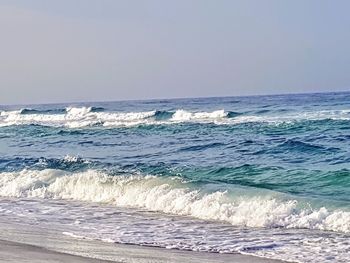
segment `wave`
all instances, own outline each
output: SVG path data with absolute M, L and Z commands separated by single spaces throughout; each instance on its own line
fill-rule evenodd
M 26 108 L 22 109 L 20 111 L 21 114 L 61 114 L 65 112 L 67 110 L 63 109 L 55 109 L 41 110 Z
M 274 124 L 291 123 L 303 121 L 334 120 L 350 121 L 350 110 L 303 112 L 291 114 L 265 115 L 267 114 L 248 115 L 238 112 L 221 110 L 193 112 L 181 109 L 174 111 L 162 111 L 158 110 L 139 112 L 110 112 L 101 107 L 68 107 L 64 109 L 44 110 L 24 109 L 12 111 L 2 111 L 0 115 L 0 127 L 4 126 L 21 125 L 37 125 L 72 128 L 79 128 L 95 126 L 116 127 L 124 127 L 142 125 L 158 125 L 182 123 L 213 123 L 217 125 L 232 125 L 250 123 L 261 123 Z
M 220 110 L 211 112 L 191 112 L 183 110 L 178 110 L 174 112 L 168 111 L 156 111 L 134 112 L 106 112 L 104 108 L 94 107 L 67 107 L 63 114 L 50 114 L 29 109 L 25 109 L 14 111 L 2 111 L 0 117 L 0 126 L 25 125 L 38 125 L 58 127 L 79 128 L 93 126 L 117 127 L 122 126 L 129 126 L 153 124 L 179 123 L 182 122 L 209 122 L 224 118 L 226 118 L 228 114 L 224 110 Z
M 27 115 L 36 114 L 61 114 L 66 112 L 66 109 L 59 109 L 61 108 L 55 109 L 51 109 L 43 110 L 28 108 L 22 108 L 18 110 L 8 111 L 2 111 L 0 112 L 0 116 L 6 116 L 23 114 L 24 115 L 29 114 Z
M 168 120 L 169 119 L 173 116 L 174 112 L 168 111 L 156 111 L 155 114 L 155 120 L 160 121 Z
M 105 111 L 105 108 L 101 107 L 96 107 L 90 106 L 92 107 L 69 107 L 65 108 L 65 111 L 69 114 L 73 115 L 77 115 L 86 114 L 92 112 L 101 112 Z
M 227 114 L 227 117 L 230 118 L 234 118 L 243 114 L 243 113 L 233 111 L 229 111 Z
M 55 169 L 35 170 L 25 170 L 17 172 L 1 172 L 0 177 L 0 195 L 4 197 L 44 198 L 57 199 L 70 199 L 91 202 L 101 202 L 113 204 L 120 207 L 127 207 L 142 208 L 153 211 L 157 211 L 176 215 L 189 216 L 201 219 L 227 222 L 235 226 L 265 228 L 295 228 L 314 229 L 350 233 L 350 212 L 339 210 L 329 210 L 325 207 L 314 209 L 306 204 L 302 204 L 296 200 L 284 198 L 269 194 L 256 196 L 246 195 L 234 195 L 224 191 L 215 191 L 209 192 L 202 188 L 198 188 L 176 177 L 166 178 L 140 174 L 112 176 L 100 171 L 92 170 L 81 172 L 70 172 Z
M 70 113 L 74 114 L 94 112 L 103 112 L 105 109 L 102 107 L 66 107 L 66 108 L 46 109 L 38 109 L 26 108 L 22 108 L 18 110 L 8 111 L 1 111 L 0 114 L 1 116 L 5 116 L 23 114 L 27 114 L 31 115 L 38 114 L 59 114 Z
M 15 111 L 1 112 L 0 126 L 25 125 L 38 125 L 58 127 L 79 128 L 98 125 L 109 126 L 126 126 L 140 124 L 145 119 L 154 115 L 156 111 L 144 112 L 115 112 L 117 113 L 109 112 L 103 112 L 103 108 L 83 107 L 76 108 L 74 107 L 67 107 L 64 114 L 22 114 L 21 111 Z
M 226 112 L 223 110 L 219 110 L 211 112 L 195 112 L 195 113 L 183 110 L 177 110 L 173 115 L 171 119 L 173 121 L 185 121 L 198 120 L 219 119 L 227 117 L 227 112 Z
M 3 171 L 20 171 L 24 169 L 50 169 L 63 170 L 72 172 L 90 168 L 99 168 L 103 166 L 101 163 L 88 160 L 82 158 L 78 156 L 71 155 L 67 155 L 62 158 L 46 158 L 42 157 L 38 158 L 13 158 L 9 159 L 5 158 L 0 158 L 0 169 Z
M 350 121 L 350 110 L 331 110 L 327 111 L 325 110 L 323 111 L 316 111 L 298 112 L 286 114 L 277 114 L 263 115 L 265 114 L 259 115 L 244 115 L 234 118 L 233 123 L 239 124 L 240 123 L 264 123 L 275 124 L 292 123 L 304 121 L 314 121 L 331 120 Z

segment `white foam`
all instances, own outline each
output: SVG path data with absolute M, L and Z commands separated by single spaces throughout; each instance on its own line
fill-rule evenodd
M 170 120 L 173 121 L 177 122 L 186 121 L 194 121 L 194 120 L 198 121 L 202 120 L 202 121 L 219 119 L 227 117 L 227 113 L 223 110 L 219 110 L 211 112 L 191 112 L 183 110 L 177 110 L 174 114 Z
M 23 125 L 28 125 L 33 124 L 56 127 L 79 128 L 97 125 L 102 125 L 106 127 L 125 127 L 139 125 L 170 124 L 187 122 L 204 123 L 214 123 L 218 125 L 230 125 L 255 122 L 275 124 L 290 123 L 307 120 L 324 120 L 328 119 L 337 120 L 350 120 L 350 110 L 309 111 L 296 113 L 280 114 L 248 115 L 242 115 L 232 118 L 228 118 L 228 112 L 222 110 L 218 110 L 210 112 L 203 111 L 197 112 L 192 112 L 181 109 L 175 111 L 170 119 L 160 120 L 156 120 L 156 111 L 134 112 L 94 112 L 91 107 L 67 107 L 65 113 L 47 114 L 36 113 L 26 114 L 22 114 L 22 110 L 8 111 L 2 111 L 0 114 L 0 126 Z
M 232 119 L 230 119 L 229 123 L 236 124 L 242 123 L 261 122 L 276 124 L 289 123 L 308 120 L 308 121 L 327 120 L 327 119 L 332 120 L 350 120 L 350 110 L 332 110 L 326 111 L 309 111 L 296 113 L 273 115 L 250 115 L 238 116 Z
M 69 163 L 83 163 L 88 164 L 92 162 L 88 160 L 86 160 L 78 156 L 70 155 L 65 155 L 63 159 L 64 162 Z
M 22 111 L 23 110 L 16 110 L 12 111 L 2 111 L 0 112 L 0 116 L 4 116 L 6 117 L 12 115 L 20 114 Z
M 4 199 L 0 198 L 0 234 L 2 229 L 9 229 L 3 234 L 8 234 L 11 228 L 15 228 L 17 233 L 22 233 L 21 229 L 25 230 L 26 235 L 31 230 L 33 235 L 29 240 L 38 240 L 39 246 L 42 241 L 38 236 L 38 228 L 52 230 L 59 234 L 59 239 L 63 233 L 67 238 L 95 240 L 118 243 L 152 246 L 174 249 L 226 253 L 239 253 L 271 258 L 286 261 L 315 263 L 326 262 L 348 263 L 349 241 L 349 235 L 341 233 L 294 229 L 287 230 L 282 228 L 267 229 L 263 228 L 247 228 L 233 227 L 221 222 L 207 221 L 185 217 L 153 213 L 138 209 L 128 209 L 107 205 L 101 205 L 59 200 L 27 199 Z
M 157 111 L 133 112 L 96 112 L 92 111 L 92 107 L 66 107 L 66 114 L 42 114 L 38 113 L 26 114 L 21 114 L 21 110 L 17 111 L 1 111 L 0 126 L 23 125 L 35 124 L 40 125 L 58 127 L 79 128 L 96 125 L 102 125 L 106 127 L 132 126 L 144 124 L 168 124 L 180 122 L 187 122 L 191 121 L 196 122 L 214 122 L 227 117 L 227 113 L 223 110 L 221 110 L 210 112 L 190 112 L 183 110 L 177 110 L 169 120 L 158 121 L 154 118 Z
M 68 117 L 76 118 L 78 116 L 82 116 L 86 115 L 86 114 L 91 112 L 92 108 L 93 107 L 68 107 L 66 108 L 67 116 Z
M 71 173 L 60 170 L 47 169 L 40 171 L 23 170 L 19 172 L 0 173 L 0 195 L 8 197 L 24 197 L 29 198 L 34 197 L 58 199 L 70 199 L 93 202 L 102 202 L 109 203 L 122 207 L 139 207 L 154 211 L 159 211 L 170 214 L 192 216 L 200 219 L 224 221 L 236 226 L 253 227 L 264 227 L 273 228 L 277 227 L 290 228 L 300 228 L 326 230 L 348 233 L 350 232 L 350 212 L 342 211 L 330 211 L 324 208 L 314 210 L 310 208 L 300 208 L 297 200 L 286 200 L 265 196 L 247 197 L 249 196 L 235 197 L 230 196 L 225 192 L 218 192 L 206 193 L 199 189 L 194 189 L 179 179 L 169 179 L 152 176 L 135 175 L 125 176 L 110 176 L 104 173 L 92 170 L 78 173 Z
M 59 127 L 78 128 L 102 124 L 106 126 L 113 126 L 111 125 L 124 126 L 137 125 L 147 118 L 152 117 L 155 113 L 155 111 L 143 112 L 115 112 L 117 113 L 109 112 L 93 112 L 91 107 L 68 107 L 65 114 L 21 114 L 21 111 L 15 111 L 1 112 L 0 126 L 23 125 L 27 125 L 34 124 L 48 126 Z

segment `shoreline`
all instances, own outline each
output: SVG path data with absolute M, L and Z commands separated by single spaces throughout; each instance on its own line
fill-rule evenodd
M 262 258 L 248 255 L 238 254 L 226 254 L 180 250 L 155 247 L 141 246 L 130 244 L 124 244 L 112 243 L 96 240 L 75 238 L 65 235 L 60 232 L 37 225 L 25 225 L 17 223 L 0 222 L 0 262 L 26 262 L 43 263 L 70 262 L 74 263 L 87 262 L 93 263 L 97 262 L 150 263 L 181 263 L 185 262 L 194 263 L 281 263 L 286 262 L 284 261 Z
M 113 260 L 101 259 L 100 250 L 99 255 L 95 254 L 96 258 L 88 256 L 78 255 L 49 249 L 39 246 L 0 239 L 0 262 L 27 262 L 42 263 L 47 262 L 52 263 L 61 262 L 84 263 L 82 262 L 95 263 L 99 262 L 104 263 L 121 262 L 125 263 L 129 262 L 136 263 L 147 263 L 151 262 L 156 263 L 180 263 L 184 262 L 195 263 L 201 263 L 205 262 L 210 263 L 226 263 L 230 262 L 237 263 L 283 263 L 283 261 L 262 258 L 239 254 L 226 254 L 188 251 L 174 250 L 154 247 L 146 247 L 133 245 L 117 244 L 113 243 L 106 247 L 108 251 L 111 246 L 115 247 L 109 251 L 113 254 Z M 91 246 L 96 245 L 96 241 L 91 241 L 83 240 L 83 242 L 91 243 Z M 81 244 L 82 246 L 86 246 L 87 244 Z M 107 251 L 103 251 L 103 253 L 107 253 Z

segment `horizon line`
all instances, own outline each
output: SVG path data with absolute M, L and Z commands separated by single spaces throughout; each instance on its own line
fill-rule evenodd
M 272 96 L 280 96 L 295 95 L 320 94 L 343 93 L 350 93 L 350 90 L 340 90 L 338 91 L 322 91 L 308 92 L 274 93 L 259 94 L 243 95 L 229 95 L 207 96 L 182 97 L 160 98 L 137 99 L 105 100 L 95 100 L 97 101 L 90 100 L 83 101 L 61 102 L 54 102 L 34 103 L 12 104 L 13 103 L 5 104 L 0 104 L 0 106 L 11 106 L 46 105 L 53 105 L 66 104 L 70 103 L 72 104 L 99 103 L 110 102 L 108 103 L 117 102 L 136 102 L 147 101 L 170 100 L 177 100 L 194 99 L 198 99 L 231 98 L 257 97 Z

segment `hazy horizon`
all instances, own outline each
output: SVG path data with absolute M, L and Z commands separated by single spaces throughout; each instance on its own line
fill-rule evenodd
M 108 100 L 109 99 L 103 100 L 92 100 L 70 101 L 58 101 L 54 102 L 32 103 L 6 104 L 0 104 L 0 106 L 22 106 L 45 105 L 53 105 L 58 104 L 56 105 L 63 104 L 61 105 L 70 104 L 77 104 L 100 103 L 111 103 L 115 102 L 138 101 L 150 101 L 173 100 L 202 99 L 219 98 L 235 98 L 254 97 L 277 96 L 299 95 L 320 94 L 329 94 L 350 93 L 350 90 L 341 90 L 337 91 L 328 91 L 316 92 L 318 91 L 312 92 L 297 92 L 283 93 L 261 94 L 242 95 L 212 96 L 204 96 L 182 97 L 174 97 L 166 98 L 168 97 L 155 98 L 133 99 L 126 99 L 116 100 L 112 99 Z
M 350 3 L 346 1 L 333 2 L 329 1 L 297 1 L 283 2 L 272 0 L 262 2 L 254 0 L 244 1 L 182 1 L 172 2 L 155 0 L 151 1 L 69 1 L 49 2 L 41 0 L 25 1 L 13 1 L 5 0 L 0 2 L 0 28 L 2 35 L 0 73 L 0 105 L 13 105 L 159 99 L 244 96 L 305 93 L 345 92 L 350 90 L 350 75 L 347 70 L 350 66 L 350 55 L 348 51 L 350 18 L 347 14 Z

